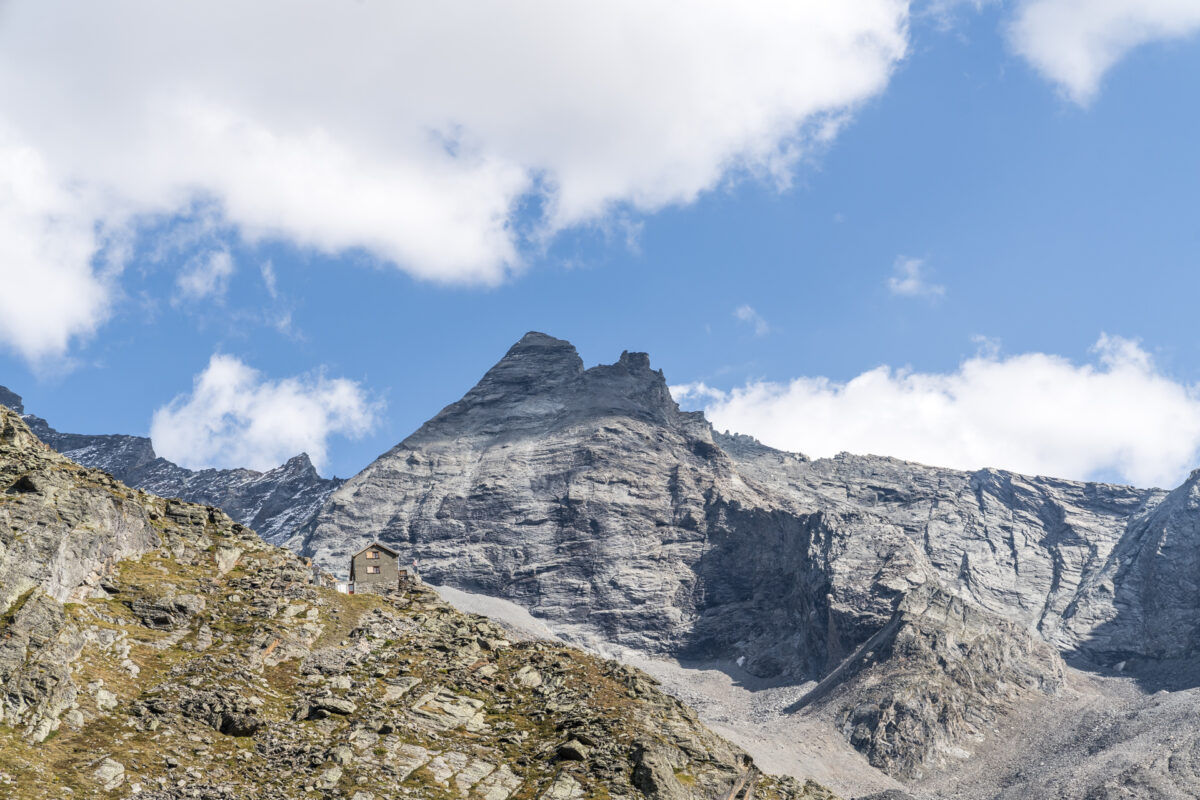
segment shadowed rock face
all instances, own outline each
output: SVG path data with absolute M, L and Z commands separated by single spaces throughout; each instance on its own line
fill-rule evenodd
M 992 722 L 1014 707 L 1043 694 L 1055 694 L 1063 687 L 1065 667 L 1055 651 L 1020 627 L 988 613 L 927 583 L 904 596 L 893 618 L 793 708 L 827 714 L 856 748 L 868 755 L 872 765 L 904 778 L 919 778 L 929 769 L 952 767 L 970 753 L 962 745 L 983 740 Z
M 1022 692 L 1055 692 L 1057 679 L 1031 683 L 1023 677 L 1032 669 L 1061 670 L 1056 651 L 1104 663 L 1191 655 L 1195 637 L 1171 637 L 1171 625 L 1200 618 L 1200 597 L 1188 566 L 1200 548 L 1200 533 L 1190 521 L 1190 497 L 1158 490 L 1022 476 L 992 469 L 966 473 L 879 457 L 845 455 L 817 461 L 775 450 L 746 437 L 716 434 L 701 414 L 681 412 L 646 355 L 624 353 L 616 363 L 586 369 L 570 343 L 533 332 L 517 343 L 477 386 L 340 488 L 290 545 L 332 570 L 344 570 L 349 555 L 375 538 L 398 549 L 432 581 L 516 600 L 551 622 L 585 626 L 620 644 L 651 653 L 736 659 L 754 674 L 821 681 L 908 608 L 906 630 L 917 630 L 905 598 L 918 588 L 952 600 L 982 646 L 966 649 L 962 674 L 981 679 L 944 694 L 950 719 L 973 703 L 983 710 L 973 725 L 986 726 L 1005 706 L 980 701 L 988 683 L 1020 686 Z M 864 750 L 886 752 L 886 768 L 911 774 L 968 735 L 968 728 L 945 726 L 891 741 L 858 736 Z M 849 686 L 828 692 L 851 715 L 856 702 Z M 1161 620 L 1147 610 L 1169 595 L 1174 612 Z
M 219 507 L 240 523 L 252 528 L 267 541 L 277 543 L 290 538 L 315 512 L 341 483 L 340 479 L 324 479 L 316 471 L 306 454 L 300 454 L 279 467 L 265 472 L 246 469 L 219 469 L 188 470 L 156 455 L 149 438 L 129 435 L 86 435 L 59 432 L 38 416 L 24 414 L 23 419 L 35 435 L 56 450 L 82 465 L 102 469 L 128 485 L 163 496 Z M 0 403 L 23 415 L 22 398 L 0 386 Z
M 8 407 L 19 414 L 23 414 L 24 410 L 22 402 L 22 398 L 6 388 L 0 385 L 0 404 Z
M 1131 519 L 1125 533 L 1100 570 L 1087 576 L 1076 599 L 1065 613 L 1069 619 L 1081 618 L 1092 628 L 1092 635 L 1078 647 L 1081 653 L 1097 663 L 1112 664 L 1125 661 L 1127 667 L 1148 666 L 1155 661 L 1189 659 L 1200 650 L 1200 470 L 1196 471 L 1180 486 L 1159 502 Z

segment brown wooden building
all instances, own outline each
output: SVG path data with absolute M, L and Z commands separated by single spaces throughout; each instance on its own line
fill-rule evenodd
M 398 562 L 399 552 L 375 541 L 351 557 L 350 580 L 350 593 L 383 593 L 396 590 L 400 583 L 400 572 Z

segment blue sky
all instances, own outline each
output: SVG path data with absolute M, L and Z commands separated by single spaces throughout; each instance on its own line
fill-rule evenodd
M 941 6 L 865 3 L 861 24 L 882 43 L 869 52 L 835 53 L 795 79 L 820 85 L 843 58 L 865 62 L 862 75 L 790 102 L 790 125 L 697 147 L 686 180 L 638 137 L 615 155 L 591 135 L 540 129 L 505 149 L 542 168 L 530 172 L 562 193 L 544 195 L 501 170 L 489 186 L 519 186 L 503 230 L 483 229 L 478 242 L 452 227 L 428 241 L 358 224 L 375 192 L 386 202 L 407 202 L 373 185 L 372 144 L 359 147 L 360 163 L 329 157 L 324 180 L 352 194 L 344 225 L 325 224 L 338 207 L 297 208 L 224 178 L 193 192 L 190 172 L 171 184 L 123 177 L 131 167 L 173 170 L 151 146 L 145 163 L 66 141 L 1 87 L 0 118 L 25 136 L 7 139 L 40 154 L 64 186 L 91 181 L 123 211 L 87 211 L 107 248 L 91 254 L 83 284 L 104 286 L 103 309 L 64 324 L 58 345 L 25 333 L 41 320 L 0 325 L 0 382 L 25 396 L 27 407 L 64 431 L 148 433 L 159 409 L 159 451 L 184 463 L 267 466 L 300 445 L 322 450 L 322 472 L 351 475 L 460 395 L 528 329 L 571 339 L 588 364 L 614 361 L 622 349 L 647 350 L 688 407 L 706 407 L 719 426 L 747 430 L 776 445 L 826 456 L 841 449 L 867 450 L 961 467 L 996 466 L 1085 478 L 1168 484 L 1200 461 L 1200 345 L 1194 311 L 1200 274 L 1200 15 L 1174 11 L 1143 21 L 1147 34 L 1106 69 L 1054 64 L 1074 44 L 1015 40 L 1014 28 L 1057 0 Z M 63 291 L 52 266 L 33 261 L 15 281 L 33 299 Z M 216 354 L 247 368 L 231 385 L 189 394 Z M 481 150 L 509 134 L 496 122 L 486 137 L 463 125 L 443 145 Z M 0 39 L 54 19 L 30 12 L 0 19 Z M 261 426 L 253 416 L 328 413 L 321 424 Z M 613 173 L 629 172 L 614 189 L 586 169 L 595 151 Z M 94 175 L 73 164 L 76 154 L 112 162 Z M 11 203 L 0 207 L 13 227 L 32 218 Z M 737 85 L 715 111 L 739 114 Z M 422 176 L 436 192 L 462 175 Z M 614 107 L 643 115 L 645 104 L 624 98 Z M 830 137 L 813 131 L 832 117 L 840 123 Z M 464 256 L 440 259 L 440 242 Z M 222 100 L 216 79 L 202 95 Z M 780 94 L 768 80 L 763 98 Z

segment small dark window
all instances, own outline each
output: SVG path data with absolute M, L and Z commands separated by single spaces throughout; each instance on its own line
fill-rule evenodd
M 368 565 L 367 570 L 368 574 L 379 574 L 381 569 L 379 565 Z

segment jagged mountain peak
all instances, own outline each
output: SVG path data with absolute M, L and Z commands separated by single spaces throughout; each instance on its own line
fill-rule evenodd
M 647 371 L 651 370 L 649 354 L 644 352 L 632 352 L 627 350 L 622 352 L 617 364 L 631 371 Z M 656 373 L 662 375 L 661 370 Z
M 544 354 L 566 353 L 577 357 L 577 351 L 573 344 L 566 340 L 555 337 L 540 331 L 529 331 L 520 338 L 509 350 L 505 357 L 506 358 L 523 353 L 540 352 Z
M 301 453 L 289 459 L 282 465 L 276 469 L 283 473 L 291 475 L 302 475 L 315 477 L 319 477 L 309 455 L 305 452 Z
M 528 388 L 537 388 L 537 383 L 529 381 L 530 378 L 545 378 L 552 386 L 556 380 L 573 377 L 583 372 L 584 365 L 574 345 L 569 342 L 540 332 L 533 331 L 526 334 L 508 350 L 504 356 L 486 373 L 479 385 L 484 385 L 511 381 Z
M 668 389 L 662 370 L 653 370 L 646 352 L 624 351 L 615 363 L 598 365 L 587 369 L 572 343 L 538 332 L 529 332 L 512 347 L 461 400 L 445 408 L 401 445 L 414 445 L 453 436 L 469 435 L 511 437 L 530 430 L 539 431 L 556 424 L 571 424 L 581 419 L 607 415 L 628 415 L 668 423 L 684 420 Z

